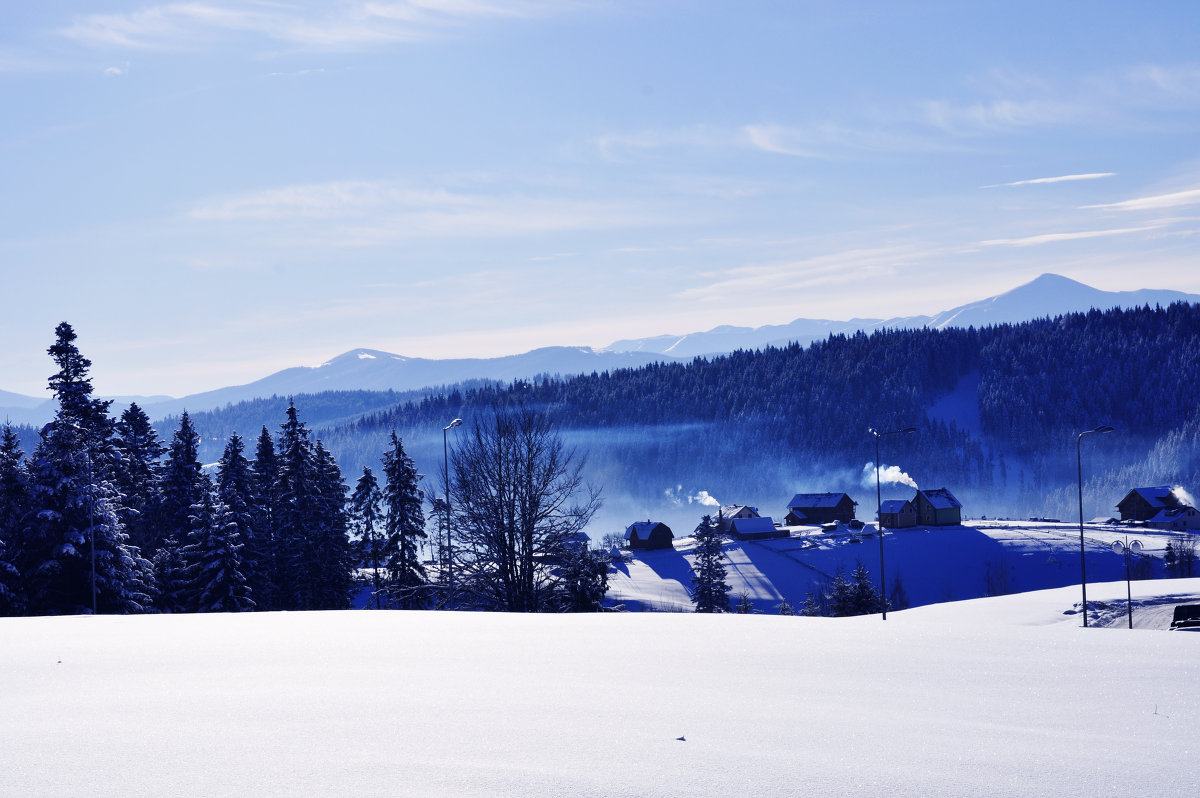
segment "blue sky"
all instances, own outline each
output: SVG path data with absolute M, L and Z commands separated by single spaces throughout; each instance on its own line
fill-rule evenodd
M 301 2 L 103 0 L 45 3 L 0 0 L 0 249 L 5 301 L 0 320 L 0 389 L 44 396 L 54 325 L 72 322 L 101 393 L 179 395 L 252 380 L 289 365 L 313 365 L 359 345 L 423 357 L 498 356 L 546 345 L 604 345 L 616 339 L 808 318 L 885 317 L 937 312 L 1055 272 L 1110 290 L 1155 287 L 1200 292 L 1200 55 L 1200 3 L 895 3 L 468 0 Z

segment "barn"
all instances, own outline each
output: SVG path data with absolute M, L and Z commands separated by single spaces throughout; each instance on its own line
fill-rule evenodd
M 791 519 L 796 518 L 800 523 L 816 525 L 839 521 L 848 522 L 854 519 L 856 503 L 845 493 L 797 493 L 788 504 L 789 515 L 787 520 L 791 523 Z
M 644 522 L 636 522 L 630 525 L 626 529 L 624 537 L 630 549 L 668 549 L 673 548 L 673 532 L 669 527 L 661 522 L 653 522 L 648 520 Z

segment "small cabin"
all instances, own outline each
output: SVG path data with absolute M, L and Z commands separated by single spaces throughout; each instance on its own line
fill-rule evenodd
M 1116 506 L 1120 512 L 1122 521 L 1149 521 L 1164 510 L 1180 508 L 1183 504 L 1170 486 L 1155 486 L 1132 489 Z
M 879 527 L 894 529 L 915 527 L 917 523 L 917 510 L 910 500 L 889 500 L 882 502 L 880 507 L 879 522 Z
M 803 519 L 799 523 L 816 525 L 840 521 L 848 522 L 854 519 L 856 503 L 845 493 L 827 493 L 796 494 L 788 504 L 789 518 Z
M 673 533 L 669 527 L 661 522 L 648 521 L 644 522 L 636 522 L 630 525 L 626 529 L 624 537 L 630 549 L 673 549 Z
M 768 517 L 742 518 L 732 520 L 730 532 L 731 536 L 740 540 L 756 540 L 788 537 L 787 531 L 777 528 L 772 518 Z
M 732 530 L 732 524 L 735 520 L 760 518 L 760 515 L 756 507 L 741 505 L 728 505 L 720 507 L 716 520 L 722 534 L 731 534 Z
M 961 524 L 961 513 L 962 505 L 949 490 L 943 487 L 938 489 L 918 490 L 912 502 L 916 510 L 917 522 L 924 526 L 952 526 Z

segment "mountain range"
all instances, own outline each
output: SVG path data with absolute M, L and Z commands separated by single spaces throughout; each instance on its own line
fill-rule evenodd
M 1103 291 L 1059 275 L 1045 274 L 1008 292 L 932 315 L 874 319 L 828 320 L 798 319 L 788 324 L 748 327 L 719 326 L 704 332 L 620 340 L 602 348 L 576 347 L 545 347 L 521 354 L 495 358 L 433 359 L 413 358 L 370 349 L 354 349 L 315 367 L 291 367 L 244 385 L 226 387 L 177 399 L 168 397 L 111 397 L 118 408 L 136 400 L 154 420 L 186 411 L 197 412 L 256 398 L 318 393 L 333 390 L 402 391 L 453 385 L 470 380 L 509 381 L 543 375 L 570 375 L 643 366 L 652 362 L 696 357 L 797 342 L 803 345 L 833 335 L 880 329 L 964 327 L 1016 323 L 1042 317 L 1099 309 L 1200 302 L 1200 296 L 1172 290 Z M 53 416 L 54 400 L 31 397 L 0 390 L 0 419 L 15 424 L 43 424 Z

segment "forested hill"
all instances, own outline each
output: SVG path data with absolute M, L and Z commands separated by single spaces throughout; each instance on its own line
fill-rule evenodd
M 1053 506 L 1054 494 L 1073 482 L 1075 433 L 1103 423 L 1118 427 L 1118 433 L 1090 443 L 1092 471 L 1124 472 L 1155 484 L 1175 481 L 1195 487 L 1200 470 L 1195 449 L 1188 450 L 1186 429 L 1200 422 L 1200 305 L 1179 304 L 1163 308 L 1100 311 L 985 329 L 901 330 L 833 337 L 805 348 L 795 345 L 565 379 L 526 381 L 432 395 L 321 433 L 349 471 L 376 458 L 383 436 L 393 428 L 427 446 L 429 460 L 440 455 L 436 432 L 453 417 L 475 418 L 495 407 L 522 404 L 547 411 L 591 457 L 594 473 L 611 494 L 628 494 L 642 503 L 667 495 L 706 490 L 724 500 L 762 502 L 773 513 L 796 490 L 840 490 L 864 493 L 863 467 L 874 460 L 874 441 L 867 430 L 918 426 L 918 435 L 886 439 L 882 461 L 898 464 L 922 486 L 949 486 L 978 513 L 1065 512 Z M 951 418 L 930 418 L 934 403 L 972 375 L 978 375 L 977 432 Z M 1145 460 L 1166 441 L 1173 448 L 1167 473 Z M 1095 496 L 1104 513 L 1121 497 Z

